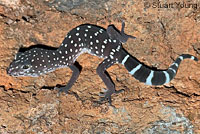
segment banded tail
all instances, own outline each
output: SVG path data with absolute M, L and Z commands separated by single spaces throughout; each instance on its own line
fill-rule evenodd
M 199 60 L 196 57 L 189 54 L 183 54 L 178 57 L 171 65 L 167 70 L 153 70 L 147 66 L 141 63 L 136 59 L 126 52 L 124 51 L 126 50 L 122 50 L 123 52 L 121 59 L 121 64 L 123 64 L 127 70 L 128 70 L 131 75 L 135 77 L 135 78 L 141 82 L 145 83 L 147 85 L 162 85 L 170 82 L 175 76 L 177 72 L 179 66 L 182 60 L 183 61 L 185 59 L 191 59 L 197 61 Z

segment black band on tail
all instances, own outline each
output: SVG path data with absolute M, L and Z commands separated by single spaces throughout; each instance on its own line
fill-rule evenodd
M 135 77 L 135 78 L 141 82 L 145 83 L 147 85 L 162 85 L 170 82 L 175 76 L 177 72 L 179 66 L 182 60 L 187 59 L 189 59 L 187 58 L 197 61 L 199 60 L 196 57 L 189 54 L 183 54 L 179 56 L 167 70 L 154 70 L 143 64 L 129 54 L 123 50 L 121 51 L 123 51 L 120 60 L 121 58 L 121 64 L 123 64 L 127 70 L 128 70 L 131 75 Z

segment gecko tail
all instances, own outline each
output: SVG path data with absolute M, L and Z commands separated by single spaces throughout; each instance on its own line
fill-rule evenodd
M 164 70 L 156 70 L 152 69 L 149 67 L 141 63 L 136 59 L 126 52 L 126 56 L 124 53 L 124 56 L 121 61 L 121 62 L 129 72 L 132 76 L 141 82 L 145 83 L 147 85 L 162 85 L 170 82 L 175 76 L 178 70 L 180 63 L 185 59 L 191 59 L 195 61 L 198 61 L 197 57 L 194 56 L 189 54 L 183 54 L 178 57 L 170 66 L 168 69 Z

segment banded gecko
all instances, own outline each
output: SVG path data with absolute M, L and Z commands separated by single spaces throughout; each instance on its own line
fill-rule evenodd
M 147 85 L 162 85 L 170 82 L 174 78 L 176 74 L 181 61 L 188 58 L 197 61 L 199 60 L 196 57 L 189 54 L 183 54 L 178 57 L 168 69 L 164 70 L 154 70 L 138 61 L 137 59 L 132 56 L 122 47 L 122 43 L 126 43 L 129 38 L 135 39 L 136 37 L 129 35 L 125 34 L 124 31 L 125 24 L 123 21 L 121 31 L 118 31 L 113 25 L 109 25 L 106 29 L 95 25 L 87 24 L 83 24 L 78 26 L 70 31 L 65 38 L 62 43 L 60 47 L 55 50 L 49 50 L 41 48 L 33 48 L 27 51 L 17 53 L 14 60 L 7 69 L 7 73 L 12 76 L 27 76 L 36 77 L 43 74 L 54 71 L 55 69 L 69 67 L 72 71 L 72 75 L 68 83 L 64 86 L 59 88 L 59 91 L 67 92 L 70 89 L 77 79 L 80 73 L 79 68 L 74 64 L 79 55 L 83 53 L 88 53 L 99 57 L 104 59 L 98 66 L 96 70 L 98 74 L 105 84 L 107 88 L 101 97 L 102 101 L 107 99 L 111 105 L 111 95 L 114 93 L 119 93 L 120 90 L 117 91 L 114 84 L 111 79 L 106 72 L 106 69 L 116 63 L 120 63 L 125 66 L 125 67 L 131 75 L 141 82 L 145 83 Z

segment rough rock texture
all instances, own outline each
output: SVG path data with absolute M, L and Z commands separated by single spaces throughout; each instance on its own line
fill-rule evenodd
M 72 72 L 68 69 L 60 69 L 54 72 L 36 78 L 26 77 L 11 77 L 6 74 L 6 69 L 13 59 L 20 47 L 27 47 L 38 44 L 44 44 L 49 46 L 58 47 L 68 31 L 80 24 L 87 23 L 95 24 L 106 28 L 109 24 L 113 24 L 120 29 L 122 20 L 126 21 L 126 33 L 136 36 L 137 40 L 129 40 L 124 46 L 130 53 L 141 61 L 148 65 L 163 69 L 167 68 L 178 55 L 184 53 L 192 54 L 200 58 L 200 1 L 191 2 L 183 1 L 175 6 L 169 6 L 170 3 L 179 2 L 174 0 L 168 1 L 168 5 L 161 2 L 157 7 L 154 0 L 146 0 L 142 1 L 138 0 L 66 0 L 31 0 L 14 0 L 10 1 L 4 0 L 0 0 L 0 108 L 0 134 L 16 134 L 29 133 L 33 134 L 44 133 L 48 134 L 89 133 L 106 133 L 149 134 L 161 133 L 164 134 L 170 133 L 177 134 L 195 134 L 200 133 L 200 62 L 196 62 L 189 60 L 182 62 L 177 75 L 173 81 L 166 85 L 157 87 L 153 86 L 147 86 L 139 82 L 129 75 L 126 69 L 121 65 L 115 65 L 107 69 L 116 85 L 117 89 L 125 89 L 125 92 L 113 96 L 113 108 L 106 103 L 99 105 L 95 103 L 99 98 L 98 94 L 105 86 L 102 81 L 97 75 L 95 70 L 102 59 L 86 54 L 81 55 L 77 60 L 83 67 L 80 77 L 67 95 L 63 94 L 58 95 L 56 91 L 51 89 L 58 84 L 65 84 L 69 79 Z M 194 8 L 197 3 L 198 8 Z M 189 3 L 193 5 L 188 6 Z

